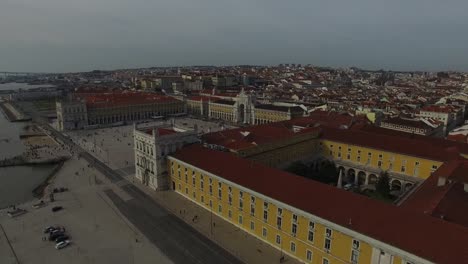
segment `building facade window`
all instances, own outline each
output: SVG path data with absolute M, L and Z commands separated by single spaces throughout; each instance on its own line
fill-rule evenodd
M 243 224 L 243 218 L 241 214 L 240 216 L 239 214 L 238 219 L 239 224 Z
M 253 230 L 255 229 L 255 224 L 252 220 L 250 223 L 250 229 Z
M 331 244 L 332 230 L 328 228 L 327 227 L 325 234 L 325 241 L 324 246 L 325 250 L 329 251 L 331 248 Z
M 264 202 L 264 208 L 263 215 L 263 219 L 266 223 L 268 220 L 268 203 L 266 202 Z
M 232 187 L 229 186 L 228 189 L 228 201 L 229 205 L 232 205 Z
M 212 178 L 209 178 L 209 192 L 210 196 L 212 196 L 213 190 L 213 186 L 212 185 L 213 181 Z
M 241 191 L 239 191 L 239 210 L 242 211 L 243 209 L 243 192 Z
M 281 229 L 282 227 L 282 209 L 280 208 L 278 208 L 277 213 L 277 225 L 278 229 Z
M 276 235 L 276 242 L 277 244 L 281 244 L 281 236 L 280 235 Z
M 255 214 L 255 202 L 256 200 L 254 196 L 251 196 L 250 212 L 250 213 L 253 217 Z
M 201 191 L 204 191 L 204 176 L 202 175 L 200 175 L 200 187 Z
M 296 252 L 296 244 L 293 242 L 291 242 L 290 247 L 291 252 Z
M 222 184 L 220 181 L 218 184 L 218 196 L 219 200 L 222 200 Z
M 306 253 L 306 257 L 307 261 L 311 262 L 312 260 L 312 258 L 313 254 L 311 250 L 307 250 Z
M 293 214 L 292 217 L 291 232 L 292 236 L 294 236 L 295 237 L 297 233 L 297 222 L 298 216 L 295 214 Z
M 351 258 L 351 262 L 354 264 L 354 263 L 358 263 L 359 258 L 360 242 L 361 241 L 355 240 L 353 239 L 352 243 Z
M 263 237 L 267 237 L 267 230 L 264 226 L 262 229 L 262 235 Z
M 308 241 L 313 242 L 314 240 L 314 239 L 315 223 L 311 221 L 309 223 L 308 237 Z

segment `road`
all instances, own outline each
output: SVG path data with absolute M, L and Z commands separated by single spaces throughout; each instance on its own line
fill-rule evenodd
M 113 170 L 77 145 L 71 140 L 56 130 L 47 123 L 41 122 L 42 126 L 54 137 L 58 139 L 68 146 L 71 150 L 86 160 L 97 169 L 119 188 L 128 194 L 132 198 L 125 201 L 120 198 L 113 190 L 109 189 L 104 191 L 105 195 L 110 199 L 121 213 L 144 235 L 169 258 L 176 264 L 183 263 L 195 264 L 242 263 L 241 261 L 225 250 L 198 232 L 189 225 L 181 220 L 161 206 L 115 171 Z
M 190 226 L 162 207 L 153 202 L 151 198 L 130 183 L 121 188 L 134 198 L 125 202 L 111 190 L 106 190 L 105 193 L 110 198 L 120 211 L 131 223 L 139 228 L 141 232 L 167 256 L 175 263 L 200 264 L 235 263 L 242 263 L 229 253 L 218 246 L 210 240 L 199 233 Z

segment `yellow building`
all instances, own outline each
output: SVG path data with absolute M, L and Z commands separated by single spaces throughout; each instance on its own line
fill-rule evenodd
M 233 97 L 212 95 L 206 96 L 193 96 L 185 99 L 187 107 L 187 113 L 189 114 L 227 121 L 231 123 L 252 124 L 263 124 L 287 120 L 304 115 L 306 109 L 293 105 L 257 104 L 253 95 L 246 93 L 242 90 L 237 96 Z
M 436 139 L 424 140 L 372 133 L 357 130 L 341 129 L 322 126 L 316 127 L 313 122 L 304 122 L 304 118 L 299 122 L 295 119 L 287 121 L 248 127 L 212 133 L 203 136 L 203 141 L 208 144 L 221 146 L 242 157 L 257 161 L 272 167 L 283 168 L 292 162 L 301 160 L 313 163 L 314 168 L 318 168 L 323 160 L 329 160 L 334 162 L 338 169 L 343 171 L 344 181 L 358 185 L 372 185 L 376 183 L 381 174 L 386 173 L 391 177 L 391 186 L 394 191 L 404 192 L 425 180 L 446 161 L 458 158 L 460 156 L 458 152 L 443 145 L 433 144 Z
M 168 157 L 168 170 L 173 190 L 194 202 L 290 256 L 307 263 L 321 264 L 350 263 L 408 264 L 413 263 L 446 263 L 458 257 L 459 263 L 465 263 L 467 256 L 460 252 L 455 243 L 468 243 L 468 233 L 460 234 L 460 229 L 456 226 L 438 221 L 427 215 L 411 212 L 326 185 L 300 177 L 224 152 L 212 150 L 197 144 L 185 147 L 175 154 Z M 439 250 L 440 241 L 444 241 L 444 250 Z M 429 230 L 438 230 L 430 233 L 430 240 L 425 236 Z
M 164 116 L 181 114 L 185 114 L 185 106 L 183 102 L 174 98 L 163 95 L 153 93 L 133 92 L 105 92 L 97 93 L 89 92 L 87 93 L 75 93 L 73 99 L 57 102 L 57 117 L 60 130 L 72 130 L 116 124 L 134 123 L 140 120 L 147 120 L 159 116 Z
M 465 227 L 453 224 L 440 217 L 434 218 L 432 214 L 384 203 L 331 186 L 293 175 L 277 169 L 291 162 L 304 159 L 319 162 L 324 159 L 333 160 L 339 169 L 345 171 L 347 180 L 362 184 L 373 184 L 383 171 L 390 175 L 392 187 L 403 191 L 415 183 L 430 182 L 447 189 L 437 189 L 438 197 L 453 187 L 452 181 L 461 177 L 462 188 L 456 187 L 457 195 L 463 195 L 463 175 L 447 176 L 447 162 L 459 160 L 468 153 L 466 145 L 425 137 L 405 137 L 392 134 L 372 133 L 359 129 L 346 129 L 320 125 L 306 118 L 241 128 L 207 134 L 202 137 L 202 144 L 181 145 L 166 153 L 167 160 L 160 164 L 169 175 L 162 183 L 191 201 L 210 211 L 289 256 L 304 262 L 317 264 L 352 263 L 403 264 L 428 263 L 468 263 L 468 258 L 463 250 L 468 241 L 468 231 Z M 418 209 L 420 203 L 432 208 L 434 197 L 421 192 L 410 205 Z M 434 179 L 435 171 L 449 183 L 441 184 Z M 421 189 L 428 190 L 432 187 L 425 184 Z M 167 145 L 161 136 L 159 144 Z M 453 171 L 459 171 L 455 166 L 448 166 Z M 458 216 L 451 207 L 450 215 Z M 442 251 L 440 241 L 444 242 Z M 460 224 L 465 220 L 461 216 Z

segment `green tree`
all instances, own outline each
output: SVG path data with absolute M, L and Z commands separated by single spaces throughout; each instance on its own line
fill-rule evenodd
M 307 177 L 308 175 L 308 168 L 304 163 L 300 161 L 297 161 L 293 163 L 286 169 L 286 171 L 300 176 Z
M 385 172 L 381 174 L 378 181 L 376 185 L 376 192 L 385 197 L 388 197 L 390 193 L 390 181 L 389 176 L 387 172 Z
M 334 163 L 335 162 L 327 162 L 321 166 L 318 172 L 314 178 L 316 180 L 325 183 L 332 183 L 330 182 L 336 183 L 338 179 L 338 171 Z

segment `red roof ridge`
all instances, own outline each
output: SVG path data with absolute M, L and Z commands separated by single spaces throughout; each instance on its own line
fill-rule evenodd
M 414 254 L 431 261 L 439 263 L 468 263 L 468 257 L 465 248 L 468 243 L 468 229 L 461 225 L 445 221 L 428 215 L 387 204 L 331 186 L 275 169 L 254 161 L 241 158 L 231 153 L 222 152 L 204 148 L 197 143 L 183 148 L 171 156 L 175 158 L 249 189 L 336 224 Z M 443 252 L 439 249 L 441 241 L 446 245 Z M 431 239 L 427 239 L 427 230 L 431 230 Z M 391 223 L 384 228 L 377 223 Z M 334 199 L 324 199 L 322 197 L 332 195 Z M 348 225 L 350 217 L 353 222 L 352 228 Z M 342 202 L 346 200 L 346 206 Z M 320 201 L 315 203 L 309 201 Z

